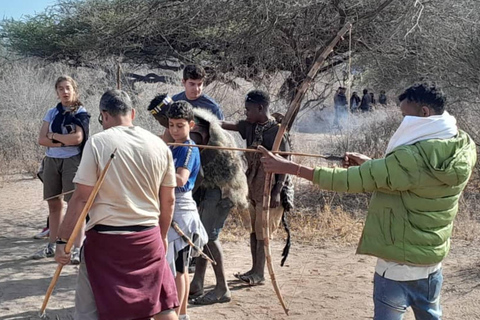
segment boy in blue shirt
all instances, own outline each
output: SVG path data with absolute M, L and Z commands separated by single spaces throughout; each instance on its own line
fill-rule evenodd
M 176 146 L 170 146 L 176 170 L 176 178 L 177 186 L 175 190 L 175 205 L 173 221 L 177 223 L 182 231 L 186 235 L 191 239 L 195 239 L 196 245 L 202 248 L 208 241 L 208 236 L 202 224 L 198 213 L 196 204 L 192 197 L 192 193 L 198 173 L 200 169 L 200 155 L 198 147 Z M 191 248 L 172 227 L 168 234 L 168 244 L 167 258 L 174 274 L 177 288 L 178 298 L 180 305 L 178 312 L 179 316 L 179 320 L 188 320 L 187 309 L 189 290 L 188 263 L 190 258 Z M 169 121 L 169 133 L 176 143 L 196 145 L 189 137 L 190 131 L 195 125 L 192 106 L 186 101 L 177 101 L 172 104 L 167 114 Z

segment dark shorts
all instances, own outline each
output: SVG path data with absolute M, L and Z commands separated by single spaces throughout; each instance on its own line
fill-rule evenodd
M 175 268 L 177 273 L 185 273 L 186 267 L 187 266 L 189 262 L 190 250 L 191 246 L 186 246 L 186 247 L 179 251 L 178 254 L 177 258 L 175 261 Z
M 70 191 L 75 189 L 75 185 L 73 181 L 81 159 L 81 154 L 65 159 L 59 158 L 45 157 L 43 161 L 43 176 L 44 191 L 43 195 L 45 199 L 61 194 L 61 193 Z M 73 194 L 71 193 L 64 196 L 64 200 L 68 202 Z
M 227 198 L 222 199 L 221 190 L 217 188 L 214 189 L 208 188 L 201 190 L 201 197 L 195 200 L 199 200 L 199 212 L 200 218 L 208 235 L 209 241 L 213 241 L 217 240 L 220 232 L 224 226 L 226 220 L 230 212 L 233 207 L 233 203 Z

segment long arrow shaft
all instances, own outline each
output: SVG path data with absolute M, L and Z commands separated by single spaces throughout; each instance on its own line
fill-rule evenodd
M 74 189 L 72 190 L 58 194 L 48 198 L 44 199 L 44 201 L 52 200 L 53 199 L 66 195 L 73 193 L 76 190 Z
M 248 152 L 257 153 L 261 153 L 261 151 L 256 149 L 246 148 L 225 147 L 206 145 L 196 145 L 177 143 L 166 143 L 170 146 L 177 146 L 196 147 L 202 149 L 226 150 L 235 151 Z M 307 157 L 311 157 L 320 158 L 333 161 L 340 161 L 344 159 L 340 156 L 330 155 L 323 155 L 303 153 L 290 152 L 280 151 L 273 151 L 273 153 L 283 155 L 287 155 Z

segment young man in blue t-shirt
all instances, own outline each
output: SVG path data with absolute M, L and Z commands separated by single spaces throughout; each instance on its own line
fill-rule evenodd
M 173 220 L 190 239 L 195 239 L 197 246 L 202 248 L 208 241 L 208 236 L 200 219 L 196 204 L 192 196 L 192 191 L 201 166 L 199 149 L 197 147 L 179 146 L 170 146 L 172 153 L 176 171 L 176 178 L 177 186 L 175 190 L 175 206 Z M 179 320 L 188 320 L 187 309 L 189 290 L 188 264 L 190 257 L 191 248 L 173 228 L 170 228 L 168 234 L 168 243 L 167 259 L 174 274 L 180 306 L 177 312 L 179 316 Z M 196 145 L 189 137 L 190 130 L 195 126 L 192 106 L 187 101 L 177 101 L 172 104 L 167 114 L 169 121 L 169 126 L 168 131 L 176 143 Z
M 218 120 L 224 120 L 224 116 L 218 103 L 214 99 L 203 93 L 203 86 L 206 73 L 204 69 L 198 65 L 187 65 L 183 71 L 182 84 L 186 90 L 172 97 L 173 101 L 183 100 L 188 102 L 195 108 L 200 108 L 208 110 L 217 116 Z

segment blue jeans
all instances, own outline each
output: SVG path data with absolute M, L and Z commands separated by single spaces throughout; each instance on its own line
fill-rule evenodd
M 398 281 L 387 279 L 375 273 L 374 280 L 374 292 L 373 296 L 374 302 L 374 320 L 401 320 L 408 307 L 412 307 L 416 320 L 440 320 L 442 314 L 440 304 L 440 293 L 443 281 L 442 271 L 441 269 L 431 274 L 425 279 L 410 281 Z

